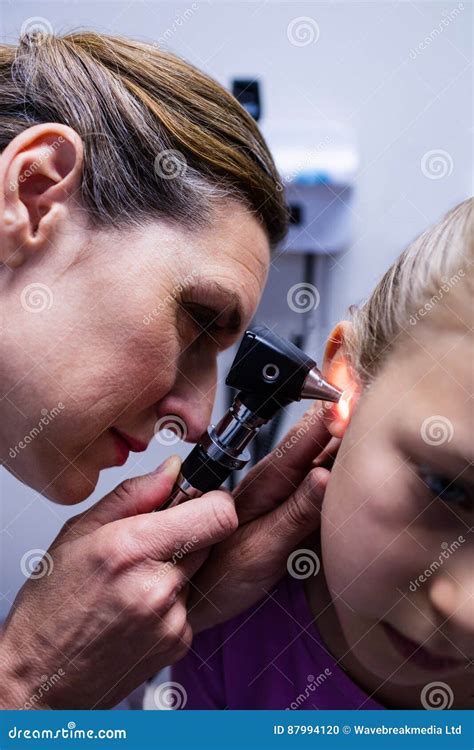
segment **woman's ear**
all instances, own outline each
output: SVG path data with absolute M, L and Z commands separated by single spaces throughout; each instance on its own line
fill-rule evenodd
M 345 353 L 346 349 L 344 345 L 354 336 L 354 327 L 350 321 L 341 321 L 335 327 L 328 338 L 324 354 L 323 369 L 324 378 L 344 392 L 338 404 L 330 403 L 326 404 L 325 420 L 329 431 L 334 437 L 342 438 L 351 417 L 352 412 L 360 393 L 359 385 L 355 378 Z
M 67 126 L 57 123 L 46 123 L 28 128 L 12 140 L 0 155 L 0 262 L 13 268 L 20 265 L 50 243 L 66 210 L 71 204 L 70 199 L 80 187 L 83 158 L 83 144 L 78 134 Z

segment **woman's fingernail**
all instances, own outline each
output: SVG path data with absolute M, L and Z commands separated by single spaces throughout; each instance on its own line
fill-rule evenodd
M 151 473 L 155 475 L 161 473 L 165 473 L 171 476 L 176 476 L 178 473 L 181 465 L 181 461 L 180 457 L 176 453 L 166 459 L 163 463 Z

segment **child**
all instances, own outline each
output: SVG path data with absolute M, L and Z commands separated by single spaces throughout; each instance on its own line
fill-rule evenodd
M 472 388 L 473 340 L 472 199 L 459 205 L 409 247 L 384 276 L 364 305 L 333 330 L 325 350 L 324 371 L 329 380 L 345 390 L 340 405 L 325 408 L 328 427 L 334 437 L 343 439 L 325 492 L 318 538 L 288 558 L 288 575 L 252 609 L 197 636 L 188 655 L 174 668 L 173 679 L 183 685 L 187 698 L 184 708 L 281 709 L 472 708 L 474 660 L 474 548 L 472 532 L 474 511 Z

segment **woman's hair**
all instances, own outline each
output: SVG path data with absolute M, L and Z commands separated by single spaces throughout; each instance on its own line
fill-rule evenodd
M 369 297 L 361 306 L 350 309 L 354 330 L 353 335 L 344 344 L 349 363 L 361 385 L 366 386 L 370 384 L 406 331 L 417 324 L 426 325 L 440 318 L 429 313 L 459 284 L 466 286 L 468 294 L 473 295 L 472 269 L 474 237 L 473 209 L 474 199 L 468 199 L 451 210 L 441 221 L 418 237 L 399 257 L 381 279 Z
M 0 150 L 4 149 L 13 138 L 31 125 L 54 121 L 70 126 L 83 140 L 85 152 L 81 191 L 82 204 L 94 226 L 135 224 L 155 218 L 168 218 L 192 227 L 200 226 L 211 217 L 216 204 L 231 197 L 242 203 L 261 221 L 273 246 L 286 234 L 288 216 L 278 174 L 267 146 L 254 120 L 230 93 L 214 80 L 178 57 L 149 44 L 90 32 L 64 35 L 28 34 L 21 38 L 18 47 L 0 45 Z

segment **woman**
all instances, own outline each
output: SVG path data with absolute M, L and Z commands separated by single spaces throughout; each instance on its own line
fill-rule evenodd
M 158 420 L 172 415 L 193 443 L 208 424 L 215 390 L 217 353 L 237 340 L 256 309 L 266 278 L 271 249 L 285 233 L 287 216 L 273 161 L 253 120 L 223 88 L 190 65 L 149 45 L 85 32 L 63 37 L 24 37 L 18 48 L 0 47 L 1 146 L 0 273 L 3 328 L 1 366 L 1 454 L 6 469 L 56 503 L 76 504 L 91 494 L 103 468 L 124 463 L 130 450 L 145 450 Z M 189 646 L 193 633 L 246 608 L 264 594 L 261 583 L 279 579 L 290 551 L 318 522 L 317 504 L 292 482 L 293 470 L 309 464 L 313 455 L 296 450 L 275 468 L 270 458 L 252 477 L 258 504 L 240 520 L 245 525 L 226 548 L 234 571 L 222 580 L 219 565 L 205 569 L 220 606 L 210 611 L 203 605 L 186 612 L 187 583 L 205 561 L 211 547 L 236 531 L 238 521 L 231 497 L 220 491 L 156 515 L 149 513 L 167 498 L 179 468 L 179 459 L 173 457 L 155 473 L 126 481 L 90 510 L 68 522 L 45 557 L 49 575 L 30 578 L 16 599 L 0 641 L 1 707 L 84 708 L 112 706 L 161 667 L 180 658 Z M 37 686 L 51 675 L 59 676 L 40 699 Z M 323 447 L 328 435 L 316 426 L 315 439 Z M 45 409 L 49 420 L 37 428 Z

